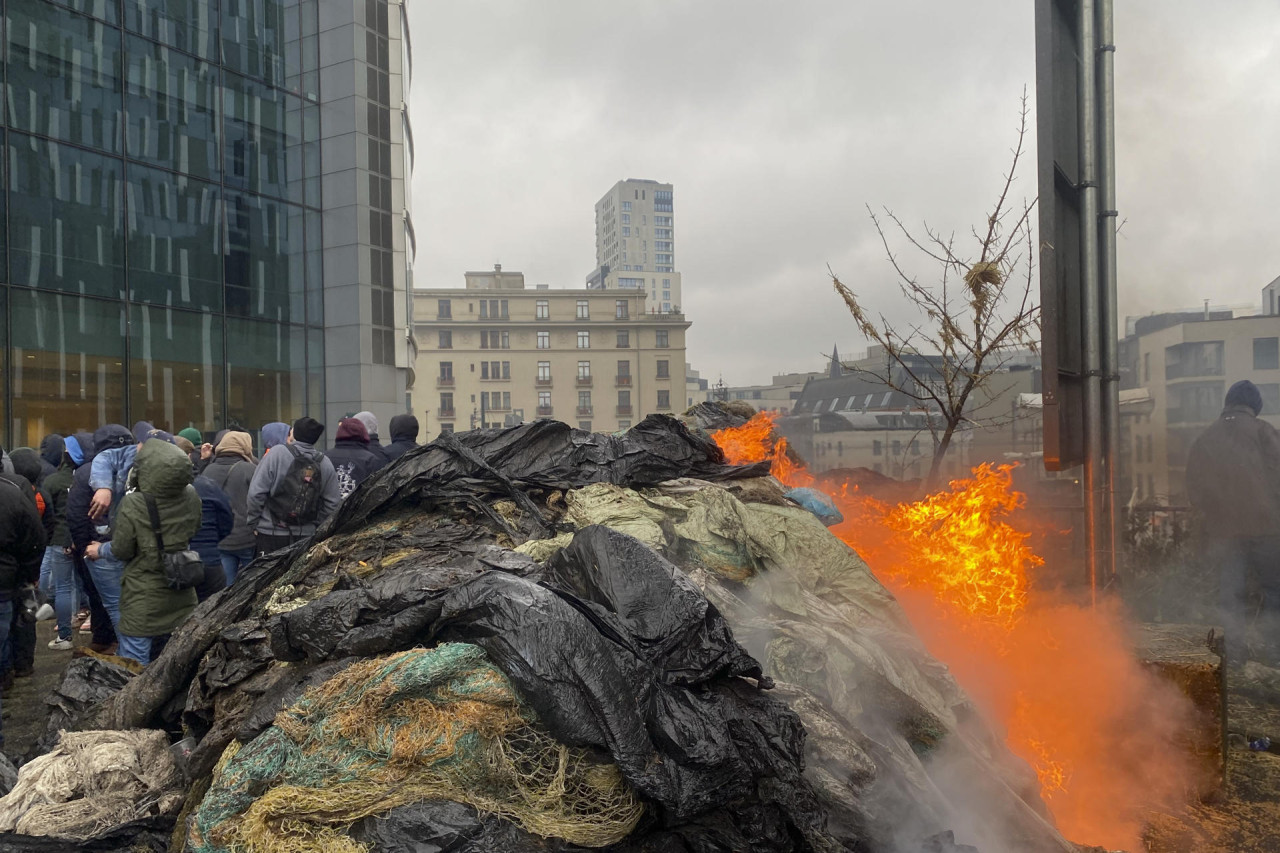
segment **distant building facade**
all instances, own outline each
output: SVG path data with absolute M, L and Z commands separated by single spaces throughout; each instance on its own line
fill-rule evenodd
M 675 250 L 675 217 L 672 185 L 651 180 L 627 179 L 617 183 L 595 205 L 596 267 L 587 278 L 587 288 L 639 290 L 648 296 L 647 310 L 651 313 L 681 313 L 683 306 L 681 276 L 677 270 Z
M 1133 324 L 1133 333 L 1122 342 L 1122 385 L 1127 389 L 1145 389 L 1148 402 L 1145 413 L 1136 413 L 1127 425 L 1121 470 L 1133 473 L 1125 498 L 1177 506 L 1186 504 L 1185 469 L 1190 444 L 1220 415 L 1227 387 L 1244 378 L 1257 384 L 1265 401 L 1261 417 L 1280 428 L 1280 315 L 1267 313 L 1255 316 L 1231 317 L 1229 312 L 1145 316 Z M 1264 309 L 1270 311 L 1269 290 L 1263 289 Z
M 766 385 L 728 386 L 719 385 L 707 388 L 700 399 L 708 402 L 719 401 L 746 401 L 758 410 L 780 411 L 789 413 L 800 399 L 802 390 L 808 381 L 825 375 L 820 373 L 792 373 L 773 376 L 771 382 Z
M 543 417 L 554 418 L 583 429 L 606 432 L 626 429 L 650 413 L 674 414 L 683 409 L 686 396 L 685 335 L 690 323 L 674 312 L 655 314 L 645 313 L 646 295 L 639 290 L 609 290 L 526 288 L 523 274 L 496 267 L 493 271 L 465 273 L 465 288 L 416 289 L 413 332 L 418 345 L 414 407 L 428 434 L 459 431 L 481 426 L 497 427 Z

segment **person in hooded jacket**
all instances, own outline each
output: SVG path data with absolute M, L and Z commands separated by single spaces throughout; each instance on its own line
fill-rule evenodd
M 390 460 L 385 448 L 381 444 L 379 434 L 379 422 L 375 414 L 368 411 L 363 411 L 351 416 L 364 425 L 369 438 L 368 449 L 379 458 L 381 466 L 387 464 Z
M 418 446 L 417 440 L 420 430 L 418 419 L 413 414 L 401 414 L 393 417 L 390 422 L 390 433 L 392 441 L 385 449 L 385 453 L 389 461 L 394 461 L 411 449 Z
M 216 484 L 226 493 L 233 516 L 233 527 L 216 545 L 227 586 L 234 584 L 237 573 L 254 558 L 254 537 L 247 520 L 247 505 L 248 491 L 258 462 L 252 453 L 252 438 L 247 432 L 235 431 L 226 433 L 219 441 L 212 463 L 205 470 L 204 476 Z
M 42 461 L 42 471 L 37 486 L 43 485 L 45 480 L 57 470 L 61 464 L 65 448 L 64 438 L 60 434 L 52 433 L 43 438 L 38 451 Z
M 1221 416 L 1196 439 L 1189 452 L 1185 480 L 1188 497 L 1202 525 L 1206 562 L 1219 570 L 1219 604 L 1222 611 L 1228 665 L 1242 665 L 1248 655 L 1245 633 L 1250 611 L 1249 588 L 1257 586 L 1264 599 L 1254 622 L 1265 645 L 1280 644 L 1280 521 L 1280 432 L 1258 417 L 1264 405 L 1260 391 L 1251 381 L 1241 380 L 1227 391 Z
M 176 590 L 169 587 L 147 504 L 148 495 L 156 502 L 166 554 L 186 550 L 192 537 L 200 530 L 202 515 L 201 501 L 194 486 L 190 460 L 171 442 L 154 437 L 145 442 L 136 457 L 137 489 L 126 494 L 121 502 L 110 542 L 91 544 L 85 555 L 95 562 L 105 557 L 127 561 L 122 578 L 118 627 L 120 655 L 146 665 L 157 655 L 170 634 L 188 618 L 198 602 L 195 588 Z
M 21 586 L 37 581 L 46 540 L 43 526 L 29 487 L 16 476 L 9 474 L 0 474 L 0 645 L 6 640 L 14 606 L 14 597 Z M 3 735 L 0 729 L 0 746 L 3 746 Z
M 342 499 L 335 470 L 329 459 L 314 446 L 324 433 L 324 425 L 307 415 L 297 420 L 287 434 L 285 444 L 277 447 L 263 456 L 254 473 L 246 500 L 246 524 L 254 533 L 256 554 L 270 553 L 313 535 L 317 525 L 325 520 L 338 508 Z M 320 503 L 315 520 L 301 524 L 291 524 L 274 516 L 271 506 L 271 498 L 288 479 L 290 470 L 300 457 L 314 462 L 319 476 Z
M 58 468 L 44 480 L 44 486 L 51 499 L 55 525 L 43 560 L 41 575 L 43 585 L 46 572 L 49 579 L 46 593 L 53 599 L 57 622 L 57 635 L 48 645 L 50 649 L 62 651 L 73 649 L 73 620 L 78 610 L 81 597 L 74 564 L 72 542 L 67 516 L 67 502 L 75 471 L 84 461 L 84 450 L 77 436 L 71 436 L 61 443 L 64 449 Z
M 121 424 L 107 424 L 93 433 L 93 455 L 75 471 L 67 505 L 68 524 L 76 552 L 83 557 L 93 543 L 109 541 L 113 532 L 107 518 L 93 515 L 93 499 L 97 493 L 91 482 L 94 461 L 99 454 L 130 445 L 136 447 L 133 434 Z M 94 651 L 103 651 L 117 641 L 116 626 L 119 620 L 120 590 L 124 564 L 112 556 L 85 562 L 90 582 L 86 591 L 90 598 L 93 641 L 90 646 Z
M 366 478 L 384 464 L 383 458 L 369 449 L 368 434 L 364 425 L 361 421 L 353 417 L 343 419 L 339 422 L 334 447 L 325 453 L 335 469 L 341 497 L 346 498 Z
M 263 458 L 274 447 L 285 445 L 292 430 L 289 424 L 281 422 L 272 422 L 263 425 L 261 429 L 262 453 Z

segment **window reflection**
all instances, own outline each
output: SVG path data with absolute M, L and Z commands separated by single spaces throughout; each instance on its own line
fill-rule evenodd
M 11 293 L 12 363 L 7 371 L 13 400 L 12 421 L 14 445 L 38 446 L 40 438 L 52 431 L 68 436 L 78 429 L 91 430 L 104 423 L 124 421 L 124 311 L 120 302 L 81 298 L 68 294 L 12 288 Z
M 304 216 L 300 207 L 247 194 L 228 192 L 225 200 L 227 229 L 225 267 L 225 302 L 227 314 L 300 323 L 305 321 L 305 305 L 303 295 Z
M 227 318 L 228 420 L 255 431 L 265 423 L 278 420 L 290 423 L 303 414 L 305 403 L 306 356 L 306 339 L 302 328 L 267 322 Z
M 123 208 L 121 186 L 122 161 L 10 131 L 8 138 L 10 201 L 9 231 L 12 283 L 32 287 L 44 287 L 96 295 L 121 297 L 124 286 Z
M 212 65 L 135 36 L 129 36 L 126 69 L 128 121 L 128 151 L 130 158 L 208 179 L 217 179 L 219 171 L 218 75 Z
M 129 209 L 129 283 L 131 298 L 139 301 L 210 310 L 221 310 L 222 277 L 221 205 L 218 186 L 171 173 L 132 165 L 129 175 L 128 193 Z
M 11 3 L 7 10 L 7 80 L 8 122 L 11 127 L 115 153 L 121 152 L 121 65 L 119 31 L 98 22 L 44 3 Z
M 226 184 L 260 193 L 299 202 L 303 201 L 304 191 L 302 176 L 304 158 L 302 153 L 303 109 L 301 99 L 237 75 L 226 72 L 223 101 L 225 114 L 224 171 Z
M 156 306 L 134 305 L 131 314 L 130 391 L 131 417 L 148 421 L 157 427 L 175 432 L 190 425 L 205 430 L 221 428 L 222 372 L 222 319 L 214 314 L 182 311 Z
M 217 0 L 124 0 L 125 27 L 170 46 L 210 59 L 216 59 Z

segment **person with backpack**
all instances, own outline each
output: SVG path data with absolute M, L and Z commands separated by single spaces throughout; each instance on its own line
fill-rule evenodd
M 379 433 L 379 422 L 375 414 L 369 411 L 363 411 L 351 416 L 364 425 L 368 436 L 368 450 L 379 459 L 379 468 L 389 463 L 391 459 L 387 452 L 387 448 L 381 444 Z
M 363 422 L 354 417 L 342 419 L 339 423 L 334 446 L 326 455 L 336 471 L 340 495 L 344 499 L 354 491 L 356 487 L 370 475 L 385 464 L 385 458 L 371 450 L 368 433 Z
M 196 586 L 203 581 L 203 571 L 185 583 L 175 583 L 167 556 L 175 555 L 199 565 L 199 556 L 188 550 L 188 543 L 201 527 L 202 505 L 194 486 L 191 462 L 184 453 L 163 436 L 149 438 L 137 452 L 135 463 L 137 488 L 127 493 L 120 502 L 110 542 L 91 544 L 85 554 L 91 560 L 111 558 L 125 562 L 121 585 L 118 627 L 119 655 L 146 665 L 158 655 L 171 632 L 184 622 L 197 605 Z
M 316 526 L 335 511 L 342 501 L 333 464 L 314 446 L 323 434 L 324 426 L 314 419 L 305 416 L 296 420 L 284 444 L 264 455 L 255 470 L 246 499 L 246 523 L 255 536 L 255 552 L 260 555 L 277 550 L 314 534 Z
M 233 516 L 233 525 L 230 532 L 216 544 L 227 586 L 233 585 L 237 575 L 254 557 L 254 534 L 247 522 L 247 496 L 258 462 L 252 452 L 252 438 L 246 431 L 231 431 L 220 437 L 212 463 L 204 470 L 204 476 L 216 484 L 226 493 Z

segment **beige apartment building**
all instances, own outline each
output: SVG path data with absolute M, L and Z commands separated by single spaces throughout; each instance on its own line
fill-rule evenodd
M 626 179 L 618 182 L 595 204 L 596 267 L 586 278 L 588 289 L 617 289 L 646 291 L 648 296 L 647 313 L 681 313 L 683 304 L 681 274 L 677 271 L 675 257 L 675 216 L 672 184 L 647 179 Z
M 690 325 L 681 314 L 648 312 L 644 291 L 526 288 L 523 273 L 503 270 L 499 264 L 491 271 L 465 273 L 465 288 L 416 289 L 414 293 L 414 329 L 418 347 L 413 404 L 427 435 L 552 418 L 598 433 L 625 430 L 649 414 L 682 411 L 685 395 L 685 334 Z
M 1230 318 L 1193 319 L 1167 315 L 1184 321 L 1161 327 L 1160 316 L 1139 319 L 1135 333 L 1123 341 L 1126 386 L 1147 389 L 1150 408 L 1130 421 L 1124 452 L 1132 474 L 1131 494 L 1121 497 L 1178 506 L 1186 504 L 1185 469 L 1190 444 L 1220 415 L 1227 387 L 1244 378 L 1256 383 L 1265 401 L 1261 418 L 1280 428 L 1280 316 L 1265 315 Z M 1142 325 L 1158 327 L 1146 333 Z

